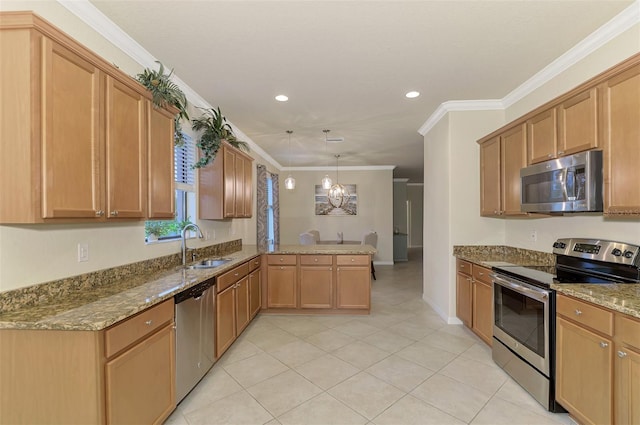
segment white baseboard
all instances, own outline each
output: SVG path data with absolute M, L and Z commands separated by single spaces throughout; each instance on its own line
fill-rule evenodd
M 373 262 L 374 266 L 382 265 L 380 266 L 389 265 L 394 265 L 394 262 L 392 261 L 375 261 Z

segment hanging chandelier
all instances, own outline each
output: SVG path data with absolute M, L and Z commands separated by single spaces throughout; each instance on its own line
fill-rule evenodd
M 327 174 L 321 179 L 322 188 L 326 190 L 330 189 L 332 186 L 332 180 Z M 328 129 L 323 129 L 325 130 L 321 130 L 325 133 L 325 155 L 327 152 L 327 142 L 328 144 L 327 136 L 330 130 Z
M 336 183 L 331 186 L 328 192 L 328 200 L 331 205 L 336 208 L 341 208 L 347 205 L 350 199 L 350 194 L 344 185 L 339 184 L 339 172 L 338 163 L 340 156 L 339 154 L 335 155 L 336 159 Z
M 286 190 L 291 190 L 295 189 L 295 182 L 296 184 L 295 178 L 292 177 L 290 173 L 284 182 Z M 289 160 L 289 169 L 291 166 L 291 134 L 294 132 L 291 130 L 287 130 L 288 138 Z

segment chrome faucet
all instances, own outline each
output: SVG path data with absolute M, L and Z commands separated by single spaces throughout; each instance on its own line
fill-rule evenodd
M 186 242 L 186 233 L 190 227 L 191 228 L 192 228 L 198 232 L 198 236 L 201 240 L 204 236 L 200 229 L 197 225 L 193 223 L 189 223 L 182 229 L 181 236 L 181 241 L 182 261 L 182 265 L 186 267 L 186 249 L 187 251 Z

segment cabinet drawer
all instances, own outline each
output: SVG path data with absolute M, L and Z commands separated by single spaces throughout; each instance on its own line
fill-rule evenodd
M 632 318 L 623 316 L 619 314 L 616 314 L 615 319 L 615 327 L 616 339 L 623 343 L 634 347 L 640 350 L 640 321 L 636 320 Z
M 267 256 L 269 265 L 296 265 L 297 263 L 296 255 L 281 255 L 271 254 Z
M 591 304 L 572 298 L 562 295 L 558 295 L 557 300 L 557 313 L 580 324 L 584 325 L 607 335 L 613 335 L 613 313 Z
M 492 281 L 490 276 L 491 270 L 484 267 L 473 264 L 472 267 L 472 274 L 475 281 L 481 282 L 490 286 L 492 285 Z
M 370 257 L 367 255 L 337 255 L 336 260 L 337 265 L 369 265 L 370 261 Z
M 260 267 L 261 261 L 261 256 L 254 258 L 249 261 L 249 272 L 251 272 L 256 269 Z
M 223 291 L 230 286 L 238 281 L 249 273 L 249 262 L 246 262 L 217 277 L 216 279 L 217 289 L 217 294 Z
M 300 265 L 331 265 L 333 261 L 332 260 L 332 255 L 301 255 L 300 260 Z
M 105 331 L 105 354 L 107 359 L 135 342 L 152 333 L 167 323 L 172 321 L 174 316 L 174 305 L 173 298 L 148 309 L 128 319 L 113 326 Z
M 456 263 L 456 267 L 458 272 L 468 274 L 466 275 L 471 275 L 472 271 L 472 263 L 469 262 L 464 260 L 458 259 L 457 259 Z

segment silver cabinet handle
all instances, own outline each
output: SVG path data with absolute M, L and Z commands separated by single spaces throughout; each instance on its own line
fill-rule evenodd
M 576 316 L 577 314 L 578 316 L 582 314 L 582 311 L 578 309 L 576 309 L 575 312 Z
M 566 152 L 564 151 L 558 151 L 558 153 L 557 151 L 558 155 L 562 155 Z
M 618 351 L 617 354 L 619 358 L 623 358 L 627 356 L 627 353 L 623 351 Z
M 282 266 L 281 265 L 280 270 L 284 270 L 284 267 Z
M 548 158 L 552 158 L 553 156 L 553 154 L 548 154 L 548 156 L 547 154 Z
M 152 320 L 148 320 L 144 323 L 148 326 L 150 326 L 152 324 Z
M 117 210 L 113 210 L 115 211 L 111 211 L 110 214 L 110 215 L 116 217 L 114 216 L 118 216 L 118 214 L 119 214 Z
M 104 211 L 103 210 L 100 210 L 96 211 L 95 215 L 98 217 L 100 217 L 104 215 Z
M 608 347 L 609 344 L 605 342 L 600 342 L 600 344 L 599 344 L 601 348 L 605 348 Z
M 478 274 L 479 276 L 483 276 L 485 274 L 483 272 L 479 272 Z

